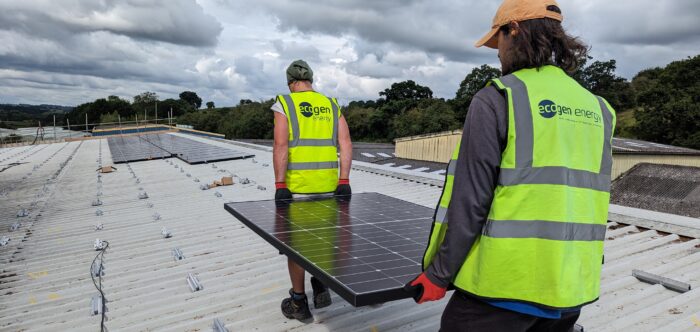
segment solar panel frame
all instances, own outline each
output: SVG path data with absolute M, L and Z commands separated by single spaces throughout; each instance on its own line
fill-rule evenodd
M 154 145 L 159 147 L 169 152 L 180 159 L 191 165 L 212 162 L 242 159 L 254 157 L 254 154 L 243 152 L 236 150 L 222 147 L 170 134 L 151 134 L 147 135 L 143 135 L 143 139 Z
M 226 203 L 225 209 L 282 253 L 289 257 L 351 304 L 357 307 L 412 297 L 402 287 L 422 272 L 422 260 L 432 223 L 433 209 L 376 193 L 360 193 L 348 198 L 347 224 L 331 224 L 319 227 L 286 230 L 279 226 L 285 212 L 276 206 L 273 212 L 269 207 L 281 203 L 272 200 Z M 322 202 L 334 199 L 341 204 L 345 198 L 326 196 L 305 197 L 291 202 Z M 326 248 L 319 246 L 320 240 L 333 247 L 333 260 L 323 260 L 328 254 Z M 359 206 L 375 201 L 376 207 L 364 208 L 353 207 L 353 202 L 360 202 Z M 290 246 L 291 238 L 296 235 L 307 239 Z M 343 213 L 343 205 L 337 208 L 336 223 Z M 307 213 L 311 216 L 321 216 L 310 209 Z M 331 243 L 325 240 L 334 235 L 336 242 Z M 274 222 L 268 219 L 272 212 L 276 215 Z M 377 211 L 391 211 L 380 216 Z M 290 220 L 284 220 L 291 224 L 296 224 Z M 257 208 L 259 212 L 252 212 Z
M 108 143 L 112 156 L 113 163 L 121 163 L 143 161 L 166 158 L 176 157 L 192 165 L 213 162 L 242 159 L 254 157 L 254 154 L 217 146 L 215 145 L 169 134 L 145 134 L 136 136 L 121 136 L 108 138 Z
M 142 161 L 167 158 L 171 157 L 170 153 L 151 144 L 144 142 L 137 136 L 121 136 L 117 137 L 108 137 L 108 144 L 112 157 L 112 161 L 116 164 L 121 163 Z

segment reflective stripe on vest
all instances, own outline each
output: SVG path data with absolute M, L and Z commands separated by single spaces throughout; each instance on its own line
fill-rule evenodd
M 604 240 L 606 229 L 606 225 L 594 224 L 588 224 L 565 222 L 554 222 L 534 220 L 528 220 L 514 221 L 516 220 L 502 221 L 488 220 L 485 224 L 482 230 L 482 234 L 494 238 L 532 238 L 563 241 L 600 241 Z
M 288 163 L 287 170 L 310 170 L 323 169 L 338 168 L 338 162 L 297 162 L 295 163 Z
M 444 224 L 448 224 L 447 213 L 447 207 L 444 207 L 439 204 L 438 203 L 435 219 L 443 223 Z M 453 184 L 453 178 L 455 173 L 456 165 L 456 160 L 449 160 L 448 164 L 446 176 L 446 182 L 449 181 Z M 457 149 L 460 147 L 458 145 Z
M 463 264 L 453 277 L 452 284 L 459 289 L 485 299 L 511 300 L 537 304 L 549 308 L 572 308 L 594 301 L 599 293 L 600 273 L 606 227 L 612 162 L 611 143 L 615 119 L 613 111 L 602 98 L 593 96 L 578 85 L 560 69 L 552 66 L 546 66 L 539 69 L 526 69 L 493 81 L 497 88 L 506 94 L 509 124 L 506 148 L 503 152 L 496 189 L 487 220 Z M 446 230 L 450 193 L 442 192 L 448 200 L 441 199 L 437 207 L 432 231 L 423 261 L 424 269 L 428 266 L 441 245 Z M 446 176 L 446 187 L 452 188 L 454 176 Z M 590 117 L 585 119 L 570 118 L 587 111 Z M 456 164 L 457 156 L 453 155 L 450 167 Z M 534 88 L 531 94 L 528 87 Z

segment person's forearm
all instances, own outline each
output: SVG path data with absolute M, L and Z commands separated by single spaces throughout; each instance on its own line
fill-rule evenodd
M 349 140 L 348 142 L 340 144 L 340 179 L 349 179 L 350 169 L 351 171 L 352 155 L 352 144 Z
M 286 178 L 286 172 L 288 160 L 288 149 L 287 144 L 275 144 L 273 147 L 273 165 L 275 177 L 275 182 L 285 182 Z

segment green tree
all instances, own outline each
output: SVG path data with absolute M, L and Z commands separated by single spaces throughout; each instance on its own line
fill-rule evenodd
M 501 76 L 501 71 L 498 69 L 485 64 L 480 67 L 475 67 L 465 78 L 460 84 L 459 88 L 456 93 L 455 99 L 451 100 L 451 103 L 454 109 L 457 121 L 461 123 L 466 117 L 467 112 L 473 96 L 487 84 L 491 80 Z
M 616 75 L 616 60 L 612 59 L 607 61 L 595 61 L 587 66 L 582 66 L 573 76 L 581 85 L 589 90 L 593 93 L 606 99 L 616 111 L 621 112 L 628 110 L 636 106 L 635 97 L 631 84 L 624 78 Z
M 167 117 L 168 112 L 172 111 L 172 116 L 177 117 L 183 115 L 189 111 L 194 110 L 193 106 L 184 101 L 180 99 L 177 100 L 170 98 L 158 103 L 158 109 L 159 117 L 163 118 Z
M 386 102 L 405 100 L 413 100 L 415 101 L 423 99 L 431 99 L 433 95 L 432 89 L 417 84 L 411 80 L 401 82 L 393 83 L 389 89 L 386 89 L 378 94 L 383 97 Z
M 144 92 L 136 96 L 134 96 L 133 104 L 138 104 L 145 105 L 154 104 L 157 100 L 158 102 L 158 95 L 154 92 Z
M 455 117 L 454 110 L 442 99 L 422 100 L 416 107 L 409 110 L 400 117 L 396 117 L 392 123 L 392 134 L 393 138 L 440 132 L 452 129 L 459 125 L 454 121 Z
M 211 109 L 215 108 L 215 103 L 212 101 L 210 101 L 206 103 L 206 105 L 207 109 Z
M 642 139 L 663 143 L 700 149 L 700 55 L 685 60 L 672 62 L 664 68 L 657 68 L 640 72 L 633 81 L 633 85 L 639 88 L 637 100 L 639 107 L 635 113 L 636 121 L 634 132 Z
M 189 105 L 193 105 L 195 109 L 199 109 L 200 108 L 202 104 L 202 100 L 195 92 L 191 91 L 184 91 L 179 94 L 180 99 L 183 100 L 189 104 Z

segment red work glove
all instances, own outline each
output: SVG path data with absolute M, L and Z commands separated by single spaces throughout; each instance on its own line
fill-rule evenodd
M 334 194 L 337 196 L 345 196 L 350 195 L 352 194 L 351 189 L 349 182 L 349 179 L 339 179 L 338 183 L 337 188 Z
M 435 284 L 427 277 L 425 273 L 422 273 L 415 279 L 409 283 L 407 290 L 415 293 L 414 300 L 419 304 L 429 301 L 435 301 L 440 299 L 444 297 L 447 289 L 439 286 Z
M 275 196 L 275 200 L 288 200 L 293 198 L 291 193 L 287 187 L 285 182 L 277 182 L 275 183 L 276 189 Z

